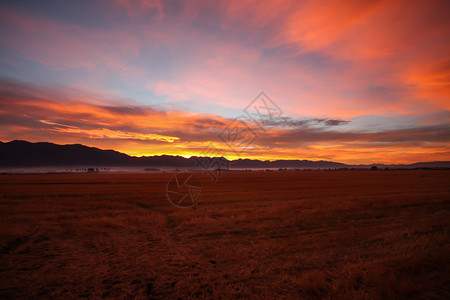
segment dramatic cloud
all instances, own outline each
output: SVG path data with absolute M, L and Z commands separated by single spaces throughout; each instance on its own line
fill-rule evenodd
M 243 1 L 123 0 L 78 2 L 44 1 L 7 1 L 0 3 L 0 76 L 9 80 L 2 80 L 0 105 L 2 140 L 21 139 L 67 143 L 79 143 L 118 150 L 137 155 L 168 154 L 197 155 L 210 145 L 230 153 L 220 134 L 234 118 L 244 116 L 243 109 L 262 91 L 266 92 L 283 111 L 282 116 L 272 119 L 263 130 L 255 129 L 256 139 L 239 153 L 243 156 L 273 159 L 282 158 L 332 159 L 348 162 L 413 162 L 417 160 L 449 160 L 448 133 L 450 102 L 450 22 L 448 17 L 449 1 L 386 1 L 337 0 L 315 1 Z
M 398 157 L 400 153 L 411 152 L 417 158 L 417 151 L 426 154 L 431 152 L 439 158 L 449 155 L 450 125 L 420 126 L 402 129 L 372 132 L 359 128 L 348 128 L 349 121 L 330 119 L 275 118 L 262 130 L 256 123 L 244 118 L 236 120 L 227 119 L 217 115 L 158 110 L 150 107 L 122 106 L 103 105 L 96 95 L 85 95 L 85 100 L 67 97 L 67 91 L 60 89 L 49 89 L 10 82 L 0 82 L 0 127 L 2 131 L 2 140 L 21 139 L 32 141 L 38 141 L 50 138 L 55 143 L 84 143 L 92 146 L 113 148 L 134 155 L 168 154 L 195 155 L 204 155 L 213 149 L 214 153 L 230 157 L 240 156 L 258 158 L 324 158 L 350 162 L 359 161 L 363 157 L 377 157 L 381 151 L 395 152 L 397 161 L 408 161 L 408 153 L 403 160 Z M 97 104 L 89 103 L 89 99 L 96 99 Z M 249 144 L 244 140 L 248 137 L 252 138 Z M 375 153 L 369 154 L 375 149 Z

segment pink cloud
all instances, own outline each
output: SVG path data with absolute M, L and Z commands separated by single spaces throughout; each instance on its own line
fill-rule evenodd
M 16 55 L 48 66 L 54 69 L 62 69 L 83 68 L 92 69 L 102 65 L 121 73 L 143 73 L 138 67 L 126 63 L 123 58 L 129 59 L 139 55 L 139 43 L 137 39 L 123 30 L 108 31 L 100 29 L 93 29 L 78 25 L 56 22 L 36 16 L 26 11 L 2 7 L 0 15 L 3 21 L 8 26 L 9 30 L 5 31 L 0 39 L 2 45 L 15 51 Z
M 66 134 L 74 139 L 83 133 L 87 136 L 119 137 L 123 141 L 146 133 L 138 131 L 151 125 L 153 137 L 173 137 L 178 151 L 195 152 L 209 139 L 201 136 L 211 133 L 203 123 L 213 126 L 212 119 L 225 123 L 224 110 L 241 111 L 262 89 L 280 106 L 286 116 L 353 120 L 368 115 L 391 117 L 417 116 L 417 124 L 421 118 L 449 110 L 450 79 L 448 54 L 450 29 L 445 1 L 410 2 L 402 1 L 277 1 L 269 2 L 236 0 L 211 2 L 189 1 L 178 7 L 168 2 L 145 0 L 134 1 L 116 0 L 101 17 L 107 26 L 92 26 L 66 22 L 16 8 L 3 6 L 0 15 L 4 28 L 0 40 L 1 45 L 16 57 L 44 64 L 50 72 L 55 70 L 76 77 L 74 70 L 82 69 L 85 73 L 67 84 L 73 87 L 79 85 L 89 91 L 98 90 L 100 96 L 66 88 L 55 91 L 39 88 L 27 89 L 28 97 L 14 99 L 14 116 L 21 109 L 28 112 L 29 119 L 66 125 L 53 128 L 52 134 Z M 303 151 L 304 155 L 318 154 L 324 157 L 378 157 L 374 148 L 357 143 L 378 141 L 379 136 L 346 136 L 334 144 L 325 146 L 316 141 Z M 151 105 L 155 95 L 160 102 L 197 104 L 189 113 L 181 111 L 164 113 L 146 109 L 144 114 L 132 114 L 123 107 L 137 105 L 132 99 L 137 94 Z M 270 148 L 291 158 L 299 149 L 276 148 L 276 139 L 287 133 L 276 130 L 266 144 L 255 145 L 249 156 L 266 156 Z M 428 151 L 420 145 L 409 145 L 417 157 L 422 157 Z M 29 134 L 31 128 L 17 124 L 9 124 L 10 131 L 16 133 L 23 129 Z M 446 145 L 439 143 L 431 152 L 444 158 Z M 397 147 L 390 145 L 392 159 L 407 149 L 405 145 Z M 202 104 L 208 109 L 217 108 L 209 114 L 194 114 Z M 125 97 L 119 97 L 114 93 L 116 86 L 123 84 Z M 443 119 L 427 121 L 429 126 L 437 126 L 447 121 Z M 107 109 L 108 105 L 122 107 L 119 112 Z M 9 65 L 14 63 L 10 57 L 1 60 Z M 7 112 L 8 103 L 3 103 L 2 112 Z M 301 141 L 301 137 L 289 136 L 293 140 Z M 393 135 L 400 136 L 405 133 L 394 131 Z M 156 151 L 168 150 L 160 145 Z M 83 124 L 71 124 L 77 119 Z M 186 128 L 178 131 L 173 128 Z
M 160 0 L 136 0 L 132 1 L 128 0 L 114 0 L 117 4 L 125 8 L 130 17 L 140 19 L 147 15 L 150 11 L 155 10 L 158 12 L 159 19 L 164 17 L 162 5 Z

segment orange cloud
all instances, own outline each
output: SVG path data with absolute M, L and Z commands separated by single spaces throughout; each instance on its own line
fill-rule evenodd
M 342 127 L 350 122 L 341 120 L 325 119 L 300 119 L 285 117 L 273 120 L 263 133 L 256 125 L 247 121 L 247 125 L 253 130 L 254 140 L 248 145 L 232 138 L 227 140 L 226 128 L 230 128 L 232 121 L 216 115 L 174 111 L 161 111 L 146 107 L 111 105 L 105 105 L 97 100 L 95 104 L 73 100 L 62 90 L 38 88 L 17 83 L 2 83 L 0 88 L 2 140 L 21 139 L 33 141 L 50 141 L 60 143 L 81 143 L 102 148 L 111 148 L 132 155 L 154 155 L 167 154 L 188 156 L 197 155 L 212 155 L 209 150 L 231 159 L 242 157 L 265 159 L 326 159 L 352 163 L 373 162 L 410 162 L 414 159 L 423 158 L 432 156 L 436 159 L 449 159 L 449 125 L 427 125 L 402 129 L 387 129 L 369 132 L 360 128 Z
M 226 116 L 242 114 L 242 109 L 262 90 L 268 93 L 282 109 L 289 122 L 268 129 L 249 147 L 242 149 L 242 156 L 267 159 L 286 158 L 332 159 L 347 162 L 388 162 L 413 161 L 424 158 L 448 159 L 448 118 L 450 87 L 448 1 L 295 1 L 191 1 L 179 2 L 148 0 L 116 0 L 93 20 L 75 21 L 24 9 L 20 6 L 2 5 L 0 12 L 2 25 L 0 44 L 3 55 L 0 59 L 13 78 L 38 79 L 50 86 L 56 81 L 71 87 L 50 89 L 18 83 L 1 85 L 2 98 L 0 107 L 2 139 L 26 139 L 32 141 L 72 142 L 120 150 L 134 155 L 165 154 L 195 155 L 200 153 L 212 143 L 231 157 L 235 155 L 218 136 L 230 121 Z M 347 124 L 333 125 L 293 122 L 301 117 L 311 120 L 327 119 L 352 121 Z M 167 110 L 155 109 L 160 103 Z
M 4 6 L 0 14 L 7 30 L 2 31 L 1 41 L 14 55 L 46 65 L 52 70 L 89 70 L 84 79 L 77 77 L 76 84 L 97 87 L 107 81 L 104 77 L 120 74 L 105 90 L 115 90 L 118 83 L 151 92 L 170 101 L 183 101 L 239 110 L 242 99 L 249 101 L 263 89 L 279 101 L 281 105 L 296 115 L 330 115 L 343 113 L 334 117 L 346 117 L 364 114 L 384 114 L 391 111 L 403 114 L 413 114 L 448 109 L 448 82 L 445 78 L 450 44 L 447 40 L 450 31 L 446 13 L 448 6 L 446 1 L 328 1 L 240 1 L 236 0 L 207 3 L 203 1 L 191 1 L 176 5 L 167 1 L 143 0 L 136 1 L 116 0 L 108 13 L 99 16 L 108 26 L 91 27 L 81 24 L 59 22 L 22 9 Z M 404 90 L 395 97 L 386 94 L 389 101 L 381 101 L 371 90 L 379 88 Z M 124 9 L 129 18 L 118 24 L 113 17 Z
M 42 123 L 55 126 L 49 130 L 55 131 L 61 133 L 74 133 L 82 135 L 86 135 L 93 139 L 120 139 L 143 140 L 153 140 L 167 142 L 171 143 L 180 139 L 177 137 L 165 136 L 157 134 L 146 134 L 131 132 L 126 132 L 118 130 L 112 130 L 103 128 L 99 129 L 81 129 L 77 127 L 55 123 L 50 121 L 42 120 L 38 120 Z M 108 124 L 103 123 L 104 126 Z

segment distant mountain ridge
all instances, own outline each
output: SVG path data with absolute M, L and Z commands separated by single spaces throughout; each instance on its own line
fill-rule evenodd
M 168 167 L 191 168 L 197 167 L 198 157 L 185 158 L 180 156 L 163 155 L 159 156 L 136 157 L 112 150 L 104 150 L 79 144 L 61 145 L 45 142 L 40 142 L 34 143 L 18 140 L 7 142 L 0 142 L 0 168 L 41 167 L 55 166 L 64 167 L 87 166 L 98 167 L 102 166 L 157 167 Z M 450 161 L 421 162 L 410 164 L 387 165 L 383 164 L 351 165 L 330 161 L 284 160 L 266 161 L 251 159 L 239 159 L 230 161 L 223 159 L 224 161 L 229 163 L 229 168 L 299 168 L 303 169 L 332 168 L 369 168 L 373 166 L 380 168 L 450 168 Z

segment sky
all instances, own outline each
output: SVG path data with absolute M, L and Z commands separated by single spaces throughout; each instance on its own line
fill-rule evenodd
M 223 156 L 229 158 L 328 160 L 354 164 L 387 163 L 406 163 L 450 160 L 450 2 L 432 0 L 390 1 L 317 1 L 313 0 L 257 1 L 231 0 L 222 1 L 140 0 L 46 1 L 4 1 L 0 5 L 0 140 L 4 142 L 18 139 L 34 142 L 51 142 L 61 144 L 79 144 L 118 151 L 136 156 L 163 155 L 182 155 Z

